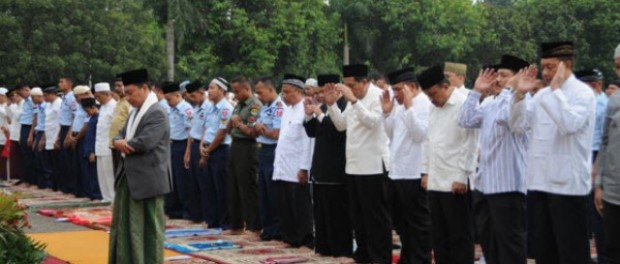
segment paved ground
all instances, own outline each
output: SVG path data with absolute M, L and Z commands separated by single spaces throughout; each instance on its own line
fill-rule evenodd
M 23 230 L 27 233 L 45 233 L 52 232 L 75 231 L 82 231 L 93 230 L 67 222 L 57 222 L 55 218 L 42 216 L 38 214 L 34 211 L 29 211 L 29 221 L 32 227 L 33 228 Z

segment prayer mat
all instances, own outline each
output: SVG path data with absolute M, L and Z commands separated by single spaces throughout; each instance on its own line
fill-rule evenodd
M 215 241 L 209 241 L 195 242 L 183 244 L 178 244 L 167 242 L 164 244 L 166 248 L 182 253 L 194 253 L 202 251 L 219 250 L 232 249 L 236 248 L 240 248 L 240 246 L 233 243 L 229 241 L 221 240 L 217 240 Z
M 68 232 L 27 234 L 31 239 L 47 244 L 46 252 L 57 259 L 71 263 L 106 264 L 108 260 L 109 240 L 109 234 L 99 231 L 77 231 L 75 232 Z M 168 250 L 164 252 L 165 258 L 181 256 L 181 254 Z
M 211 236 L 220 235 L 222 231 L 221 229 L 217 228 L 213 229 L 201 228 L 187 228 L 173 229 L 169 229 L 167 228 L 165 232 L 165 237 L 168 238 L 182 237 L 199 236 Z

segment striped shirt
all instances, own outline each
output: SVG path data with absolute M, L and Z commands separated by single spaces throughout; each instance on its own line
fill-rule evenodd
M 474 180 L 475 189 L 485 194 L 491 194 L 511 192 L 517 192 L 526 193 L 527 187 L 525 174 L 526 168 L 525 162 L 528 139 L 525 128 L 511 127 L 508 122 L 510 106 L 512 95 L 510 91 L 505 89 L 495 99 L 487 100 L 485 104 L 479 104 L 481 94 L 476 91 L 471 91 L 459 114 L 459 126 L 466 128 L 480 128 L 480 157 L 479 168 Z M 525 121 L 516 125 L 525 125 Z

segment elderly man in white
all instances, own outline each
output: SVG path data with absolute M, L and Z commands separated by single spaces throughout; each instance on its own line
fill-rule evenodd
M 109 83 L 102 82 L 95 84 L 94 88 L 95 92 L 95 97 L 100 104 L 101 105 L 96 129 L 95 146 L 95 155 L 97 159 L 97 170 L 98 180 L 102 196 L 104 201 L 114 201 L 114 172 L 112 158 L 112 151 L 108 146 L 110 141 L 109 134 L 110 129 L 113 118 L 113 112 L 116 106 L 117 101 L 113 99 Z

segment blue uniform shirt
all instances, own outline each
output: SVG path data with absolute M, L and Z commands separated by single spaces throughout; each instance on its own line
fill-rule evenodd
M 597 152 L 600 148 L 601 143 L 603 134 L 603 129 L 604 125 L 606 108 L 607 108 L 608 98 L 604 91 L 601 94 L 597 96 L 596 101 L 597 101 L 596 108 L 596 115 L 595 128 L 593 136 L 593 150 Z
M 22 112 L 19 119 L 20 124 L 27 125 L 32 125 L 33 117 L 34 114 L 37 108 L 37 107 L 32 101 L 31 97 L 30 96 L 25 99 L 25 100 L 22 107 Z
M 222 129 L 226 129 L 229 121 L 232 116 L 233 108 L 231 104 L 223 97 L 218 103 L 211 107 L 210 111 L 208 112 L 204 126 L 206 129 L 204 140 L 205 143 L 211 143 L 214 139 L 217 133 Z M 227 133 L 224 139 L 221 144 L 230 145 L 232 140 L 231 136 Z
M 78 104 L 72 126 L 72 132 L 79 132 L 85 124 L 86 123 L 88 122 L 88 118 L 87 114 L 83 108 Z
M 75 113 L 77 110 L 78 103 L 72 91 L 70 91 L 70 92 L 63 96 L 62 102 L 59 114 L 59 122 L 61 126 L 71 126 L 73 123 L 73 117 Z
M 43 102 L 37 106 L 37 124 L 35 128 L 35 131 L 39 131 L 44 132 L 45 130 L 45 108 L 46 108 L 48 104 L 47 102 Z
M 188 130 L 191 126 L 192 110 L 192 106 L 184 100 L 178 104 L 174 107 L 170 107 L 169 111 L 170 131 L 170 136 L 172 140 L 183 140 L 187 139 L 188 135 Z
M 271 104 L 267 105 L 263 105 L 260 111 L 259 116 L 257 122 L 263 124 L 269 129 L 280 129 L 281 121 L 284 110 L 284 105 L 279 96 Z M 257 142 L 263 144 L 277 144 L 278 139 L 273 139 L 260 135 L 262 136 L 257 137 Z
M 169 114 L 170 107 L 167 101 L 168 100 L 163 99 L 158 102 L 160 106 L 162 106 Z
M 205 100 L 202 105 L 198 105 L 194 107 L 193 118 L 192 116 L 190 135 L 191 138 L 200 140 L 203 137 L 204 125 L 206 121 L 207 114 L 210 110 L 212 106 L 208 100 Z

